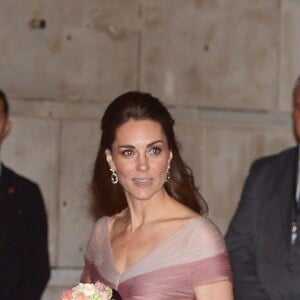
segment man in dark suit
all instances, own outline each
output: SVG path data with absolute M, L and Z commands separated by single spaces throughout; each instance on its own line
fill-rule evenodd
M 39 300 L 48 281 L 50 275 L 49 258 L 48 253 L 47 220 L 45 208 L 41 193 L 39 187 L 34 183 L 10 170 L 1 161 L 0 166 L 0 300 Z M 11 125 L 9 119 L 9 108 L 6 96 L 0 89 L 0 146 L 7 134 L 9 133 Z
M 244 187 L 240 202 L 232 220 L 225 238 L 232 264 L 235 294 L 235 300 L 300 300 L 300 211 L 299 198 L 300 186 L 297 182 L 300 178 L 299 161 L 299 145 L 274 155 L 256 160 L 252 165 Z M 296 82 L 293 92 L 293 113 L 294 131 L 297 142 L 300 143 L 300 76 Z

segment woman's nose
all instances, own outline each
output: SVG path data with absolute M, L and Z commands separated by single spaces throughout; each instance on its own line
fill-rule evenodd
M 139 155 L 137 158 L 137 169 L 141 171 L 145 171 L 148 170 L 149 166 L 148 159 L 146 155 Z

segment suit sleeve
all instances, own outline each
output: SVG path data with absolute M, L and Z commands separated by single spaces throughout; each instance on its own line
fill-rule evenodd
M 237 209 L 230 224 L 227 232 L 225 238 L 229 254 L 232 267 L 234 287 L 235 299 L 240 300 L 268 300 L 270 299 L 264 290 L 257 273 L 256 264 L 256 259 L 254 249 L 254 238 L 256 222 L 255 216 L 259 213 L 259 199 L 257 199 L 257 188 L 260 183 L 261 177 L 259 163 L 255 162 L 252 166 L 249 174 L 247 178 L 243 189 L 242 196 Z
M 23 252 L 22 279 L 19 287 L 15 291 L 12 299 L 33 300 L 38 300 L 40 299 L 48 281 L 50 276 L 50 270 L 48 250 L 48 232 L 47 217 L 43 199 L 39 187 L 33 183 L 26 196 L 26 206 L 25 210 L 28 220 L 28 224 L 25 239 Z

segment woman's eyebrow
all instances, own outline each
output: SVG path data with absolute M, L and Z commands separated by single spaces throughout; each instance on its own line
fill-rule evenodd
M 132 149 L 136 148 L 132 145 L 121 145 L 117 147 L 119 148 L 118 149 L 122 148 L 126 148 L 129 149 L 127 148 Z
M 158 143 L 160 143 L 164 144 L 164 141 L 162 140 L 157 140 L 153 142 L 152 142 L 146 146 L 149 147 L 150 147 Z
M 125 145 L 127 144 L 118 146 L 118 149 L 123 148 L 131 149 L 135 149 L 136 148 L 132 145 Z M 164 141 L 162 140 L 158 140 L 154 141 L 148 144 L 147 147 L 150 147 L 158 143 L 160 143 L 164 144 Z

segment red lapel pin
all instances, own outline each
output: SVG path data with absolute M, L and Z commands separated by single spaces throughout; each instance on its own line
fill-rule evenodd
M 14 187 L 11 186 L 7 188 L 9 189 L 7 191 L 9 196 L 10 195 L 11 196 L 15 194 L 15 192 L 16 192 Z

